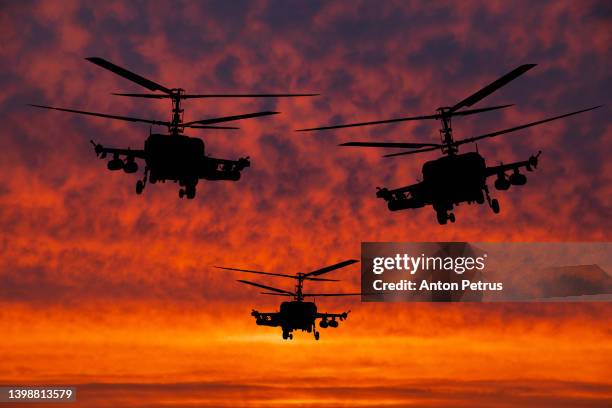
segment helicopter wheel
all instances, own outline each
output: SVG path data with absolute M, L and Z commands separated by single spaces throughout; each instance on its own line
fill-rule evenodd
M 485 200 L 484 194 L 480 191 L 475 200 L 477 204 L 483 204 Z
M 186 190 L 186 195 L 187 199 L 194 199 L 196 194 L 196 191 L 195 186 L 191 187 L 190 185 Z
M 139 196 L 141 194 L 144 188 L 144 184 L 143 181 L 139 180 L 138 180 L 136 184 L 136 192 Z
M 289 339 L 292 340 L 293 338 L 293 334 L 289 334 Z
M 183 198 L 185 194 L 185 190 L 183 189 L 179 189 L 178 195 L 179 193 L 179 198 Z
M 439 211 L 435 214 L 437 215 L 437 220 L 440 225 L 444 225 L 447 223 L 448 217 L 446 211 Z
M 494 213 L 497 214 L 500 212 L 500 208 L 499 203 L 497 199 L 493 199 L 491 202 L 491 207 Z
M 450 213 L 448 216 L 448 220 L 452 221 L 451 222 L 451 223 L 455 223 L 455 217 L 454 213 Z
M 314 336 L 315 340 L 319 340 L 320 334 L 318 331 L 314 333 Z
M 290 336 L 288 331 L 283 330 L 283 332 L 282 336 L 284 340 L 285 340 L 289 339 L 289 335 Z

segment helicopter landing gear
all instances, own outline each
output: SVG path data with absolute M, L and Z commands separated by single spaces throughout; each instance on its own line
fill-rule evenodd
M 495 214 L 498 214 L 500 211 L 500 207 L 499 203 L 497 199 L 491 199 L 489 192 L 487 187 L 485 186 L 484 190 L 486 194 L 486 198 L 489 205 Z
M 447 223 L 448 217 L 447 212 L 445 211 L 437 211 L 436 216 L 437 216 L 437 220 L 440 225 L 444 225 Z
M 196 190 L 195 185 L 188 185 L 183 188 L 179 189 L 179 198 L 183 198 L 185 195 L 187 199 L 194 199 L 196 194 Z
M 436 212 L 437 220 L 440 225 L 444 225 L 448 223 L 446 222 L 449 221 L 452 223 L 456 222 L 455 221 L 455 217 L 454 213 L 446 213 L 448 212 L 444 210 L 442 211 L 438 211 Z
M 495 214 L 498 214 L 500 212 L 500 208 L 499 203 L 497 199 L 493 199 L 490 204 L 491 208 Z
M 148 167 L 145 167 L 145 170 L 143 180 L 138 180 L 136 184 L 136 192 L 139 196 L 142 193 L 146 185 L 148 178 L 149 171 Z
M 293 338 L 293 334 L 289 333 L 289 331 L 287 330 L 283 330 L 283 335 L 282 335 L 284 340 L 292 340 Z
M 315 340 L 317 340 L 318 341 L 320 337 L 320 334 L 317 330 L 316 332 L 315 330 L 314 335 Z
M 485 199 L 484 195 L 482 191 L 479 191 L 478 195 L 477 195 L 475 200 L 477 204 L 483 204 L 485 200 Z
M 186 197 L 189 199 L 194 199 L 196 194 L 196 191 L 195 186 L 187 186 L 186 191 Z

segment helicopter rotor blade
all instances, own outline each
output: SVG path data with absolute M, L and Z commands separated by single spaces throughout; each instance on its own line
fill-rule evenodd
M 351 260 L 346 260 L 335 264 L 318 269 L 304 274 L 305 277 L 310 276 L 316 276 L 324 274 L 340 268 L 342 268 L 358 262 L 360 261 L 353 259 L 349 259 Z
M 460 111 L 455 112 L 455 111 L 451 112 L 448 116 L 464 116 L 479 113 L 495 110 L 507 108 L 515 105 L 513 104 L 507 104 L 505 105 L 504 105 L 475 109 Z
M 246 114 L 215 118 L 192 121 L 184 123 L 184 125 L 201 124 L 205 125 L 223 122 L 233 121 L 251 118 L 257 117 L 264 116 L 279 114 L 281 112 L 266 111 L 262 112 L 258 112 Z
M 307 294 L 303 294 L 304 297 L 329 297 L 348 296 L 360 296 L 364 294 L 360 293 L 324 293 L 314 294 L 311 293 Z
M 419 116 L 399 118 L 385 120 L 346 124 L 311 128 L 301 129 L 297 129 L 298 132 L 308 131 L 325 130 L 343 128 L 372 125 L 393 123 L 397 122 L 418 120 L 439 119 L 443 117 L 458 115 L 463 116 L 510 107 L 513 104 L 508 104 L 506 105 L 496 106 L 477 109 L 461 111 L 462 112 L 446 112 L 442 114 L 425 115 Z
M 469 107 L 491 94 L 526 72 L 536 66 L 538 64 L 525 64 L 518 67 L 489 84 L 478 91 L 459 102 L 449 110 L 453 112 L 463 107 Z
M 260 294 L 268 295 L 281 296 L 295 296 L 293 295 L 280 293 L 264 292 L 260 292 Z
M 129 80 L 152 91 L 157 91 L 157 90 L 170 94 L 173 92 L 171 90 L 140 75 L 134 73 L 124 68 L 118 66 L 102 58 L 98 57 L 89 57 L 85 59 L 120 76 Z
M 235 127 L 217 126 L 197 125 L 180 125 L 187 128 L 196 129 L 210 129 L 229 130 L 233 130 L 240 129 L 239 127 Z
M 257 274 L 266 275 L 285 277 L 290 278 L 297 279 L 297 276 L 293 275 L 286 274 L 274 273 L 260 271 L 245 269 L 234 268 L 228 267 L 215 266 L 215 268 L 220 269 L 227 270 L 244 272 Z
M 175 96 L 181 99 L 210 98 L 268 98 L 291 97 L 302 97 L 317 96 L 320 94 L 312 93 L 304 93 L 292 94 L 288 93 L 286 94 L 183 94 Z M 164 98 L 172 98 L 174 95 L 162 94 L 153 94 L 131 93 L 113 93 L 113 95 L 120 96 L 147 98 L 155 98 L 159 99 Z
M 456 146 L 468 143 L 474 142 L 481 139 L 493 137 L 512 132 L 549 122 L 578 114 L 596 109 L 601 107 L 604 105 L 600 105 L 585 109 L 545 119 L 506 129 L 477 136 L 469 138 L 459 140 L 453 143 Z
M 440 116 L 435 114 L 433 115 L 427 115 L 410 117 L 390 119 L 386 120 L 364 122 L 347 124 L 336 125 L 319 127 L 312 128 L 298 129 L 295 131 L 302 132 L 309 131 L 326 130 L 353 127 L 383 124 L 405 121 L 421 120 L 430 119 L 436 119 Z
M 290 97 L 304 97 L 317 96 L 320 94 L 314 93 L 300 93 L 294 94 L 288 93 L 280 94 L 276 94 L 270 93 L 272 94 L 189 94 L 181 95 L 181 98 L 187 99 L 202 98 L 267 98 Z
M 279 293 L 287 294 L 292 296 L 296 295 L 292 292 L 276 288 L 245 280 L 236 280 L 241 283 L 242 283 L 261 288 L 274 292 Z
M 439 149 L 439 147 L 431 147 L 429 148 L 428 148 L 417 150 L 408 151 L 383 155 L 382 157 L 392 157 L 406 155 L 432 151 Z
M 140 122 L 163 126 L 169 126 L 171 122 L 152 120 L 123 116 L 106 114 L 94 112 L 85 111 L 63 108 L 48 106 L 33 104 L 29 104 L 29 106 L 40 108 L 55 110 L 86 115 L 101 117 L 111 119 L 127 121 L 132 122 Z
M 227 270 L 237 271 L 257 274 L 266 275 L 296 279 L 300 278 L 296 275 L 291 275 L 287 274 L 275 273 L 266 272 L 244 269 L 225 267 L 215 266 L 215 268 Z M 335 282 L 340 281 L 335 279 L 316 278 L 310 277 L 304 277 L 303 279 L 307 280 L 318 281 L 331 281 Z
M 154 94 L 128 93 L 112 93 L 112 95 L 119 96 L 133 97 L 157 99 L 170 98 L 172 97 L 172 95 L 166 94 Z
M 441 147 L 442 145 L 435 143 L 422 143 L 400 142 L 347 142 L 338 145 L 341 146 L 364 147 L 375 147 L 398 148 L 411 148 L 436 147 Z

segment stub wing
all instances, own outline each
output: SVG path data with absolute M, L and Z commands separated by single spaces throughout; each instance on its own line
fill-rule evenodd
M 501 164 L 497 166 L 487 167 L 485 171 L 486 177 L 503 175 L 506 171 L 517 171 L 524 167 L 528 171 L 533 171 L 533 169 L 537 168 L 538 163 L 538 159 L 542 151 L 539 151 L 536 155 L 532 155 L 528 160 L 520 161 L 512 163 L 505 164 Z
M 418 183 L 395 189 L 377 188 L 377 197 L 383 198 L 387 201 L 394 199 L 406 199 L 418 194 L 421 189 L 421 183 Z
M 280 320 L 279 315 L 281 314 L 275 312 L 267 313 L 263 312 L 263 313 L 256 310 L 251 311 L 251 316 L 255 317 L 257 325 L 262 325 L 271 326 L 275 327 L 280 325 Z
M 348 312 L 338 313 L 317 313 L 316 318 L 317 319 L 327 320 L 330 319 L 337 319 L 341 321 L 346 320 L 350 311 L 346 311 Z
M 207 155 L 206 160 L 208 163 L 216 168 L 227 167 L 236 167 L 239 171 L 247 167 L 250 167 L 250 161 L 248 157 L 237 159 L 239 160 L 234 160 L 215 158 L 208 156 Z
M 339 325 L 339 321 L 342 321 L 348 318 L 349 311 L 341 313 L 317 313 L 316 319 L 320 319 L 319 326 L 323 329 L 330 327 L 331 328 L 337 328 Z M 318 334 L 315 334 L 316 339 Z
M 385 200 L 390 211 L 395 211 L 410 208 L 419 208 L 431 203 L 431 199 L 422 182 L 396 189 L 378 188 L 376 196 Z
M 95 152 L 97 156 L 103 159 L 109 154 L 119 157 L 120 156 L 124 156 L 127 158 L 134 158 L 145 159 L 145 154 L 144 150 L 126 148 L 128 149 L 116 148 L 108 148 L 96 143 L 92 140 L 91 142 L 94 147 Z
M 200 178 L 208 180 L 231 180 L 236 181 L 240 179 L 240 172 L 247 167 L 250 167 L 250 161 L 248 157 L 241 158 L 237 160 L 232 160 L 216 158 L 208 156 L 204 159 L 204 164 Z

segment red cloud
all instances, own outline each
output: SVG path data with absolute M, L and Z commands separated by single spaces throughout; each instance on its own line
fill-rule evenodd
M 484 207 L 459 207 L 456 225 L 437 226 L 431 209 L 391 213 L 375 195 L 375 186 L 397 187 L 417 180 L 422 163 L 437 155 L 382 160 L 380 151 L 336 147 L 339 142 L 364 139 L 437 141 L 437 123 L 415 123 L 312 134 L 295 133 L 293 129 L 315 125 L 430 113 L 441 104 L 452 104 L 520 63 L 540 63 L 537 68 L 486 100 L 487 104 L 516 103 L 510 110 L 455 121 L 456 137 L 466 137 L 602 103 L 609 99 L 610 19 L 606 6 L 598 2 L 535 4 L 531 2 L 403 3 L 365 1 L 312 3 L 277 2 L 189 4 L 116 2 L 103 5 L 72 2 L 5 5 L 2 17 L 0 121 L 4 124 L 0 170 L 4 176 L 0 192 L 0 276 L 3 311 L 17 320 L 58 307 L 57 323 L 74 338 L 54 337 L 52 326 L 45 326 L 31 338 L 26 327 L 2 322 L 12 336 L 3 336 L 0 347 L 22 353 L 59 344 L 90 344 L 86 360 L 101 352 L 113 361 L 96 365 L 91 382 L 112 373 L 123 380 L 138 377 L 137 361 L 124 366 L 125 349 L 152 309 L 167 317 L 157 322 L 161 331 L 176 327 L 169 316 L 187 315 L 189 321 L 180 320 L 180 329 L 195 322 L 202 309 L 213 315 L 200 327 L 199 347 L 207 348 L 207 334 L 217 317 L 223 320 L 219 336 L 274 336 L 253 326 L 248 313 L 254 305 L 274 308 L 277 303 L 233 282 L 237 276 L 209 268 L 216 264 L 295 272 L 358 256 L 360 241 L 609 241 L 612 131 L 607 108 L 479 144 L 477 149 L 492 163 L 522 159 L 542 149 L 541 165 L 524 188 L 498 194 L 503 212 L 496 216 Z M 519 350 L 510 339 L 521 334 L 526 350 L 532 346 L 526 333 L 533 328 L 564 326 L 565 338 L 557 341 L 553 329 L 538 340 L 541 353 L 557 349 L 562 363 L 541 357 L 538 381 L 573 374 L 578 390 L 582 381 L 610 384 L 599 364 L 581 377 L 578 359 L 587 356 L 609 366 L 609 332 L 600 328 L 611 310 L 607 304 L 569 308 L 559 305 L 465 307 L 362 305 L 345 300 L 324 302 L 324 308 L 355 309 L 344 328 L 324 339 L 334 345 L 327 351 L 340 354 L 353 347 L 353 336 L 368 335 L 364 343 L 374 347 L 379 336 L 404 366 L 392 369 L 389 379 L 416 366 L 450 366 L 443 374 L 460 375 L 460 363 L 407 353 L 405 341 L 449 347 L 456 327 L 475 327 L 476 334 L 463 330 L 454 352 L 464 361 L 481 339 L 494 338 L 484 356 L 501 362 L 497 368 L 519 382 L 531 375 L 508 367 Z M 282 115 L 241 122 L 241 131 L 200 133 L 210 153 L 224 157 L 251 156 L 252 164 L 238 183 L 202 183 L 195 201 L 178 200 L 175 185 L 151 185 L 142 197 L 134 194 L 135 177 L 108 172 L 92 152 L 89 139 L 111 145 L 139 147 L 149 131 L 148 127 L 31 109 L 25 103 L 38 103 L 163 119 L 169 116 L 169 104 L 114 97 L 110 92 L 139 90 L 136 86 L 82 60 L 95 54 L 170 86 L 180 86 L 194 92 L 294 91 L 321 92 L 318 98 L 273 101 L 229 100 L 191 102 L 185 106 L 187 120 L 274 108 Z M 86 336 L 104 328 L 104 322 L 80 320 L 83 313 L 113 322 L 133 316 L 129 326 L 111 345 Z M 384 371 L 385 360 L 367 361 L 352 353 L 344 368 L 357 380 L 370 369 Z M 299 350 L 326 375 L 338 376 L 338 370 L 310 343 Z M 206 355 L 224 377 L 230 374 L 232 342 L 221 356 Z M 265 361 L 273 366 L 292 357 L 286 344 L 273 344 Z M 54 372 L 52 352 L 29 375 L 75 375 L 72 370 Z M 332 287 L 349 291 L 359 286 L 357 267 L 336 274 L 346 282 Z M 16 359 L 1 367 L 8 380 L 19 378 Z M 258 359 L 240 373 L 266 374 Z M 181 375 L 181 381 L 209 379 L 206 374 Z M 482 371 L 476 380 L 499 375 Z M 327 390 L 313 390 L 313 394 L 328 396 Z M 577 353 L 571 349 L 577 342 L 584 348 Z M 155 339 L 155 326 L 145 330 Z M 234 347 L 250 347 L 251 339 Z

